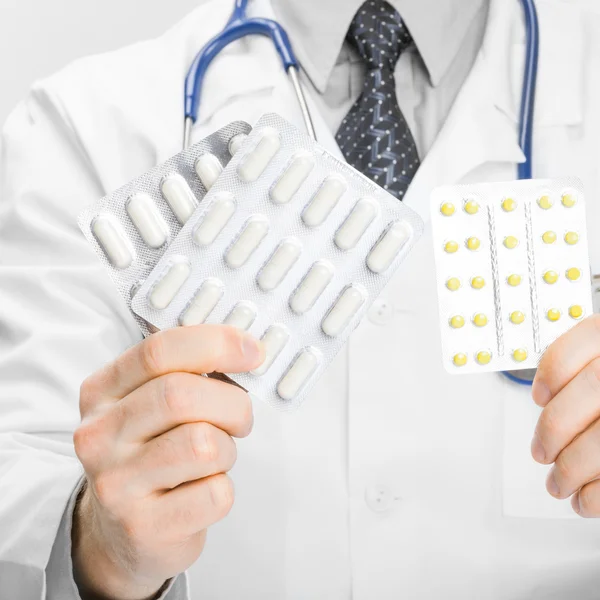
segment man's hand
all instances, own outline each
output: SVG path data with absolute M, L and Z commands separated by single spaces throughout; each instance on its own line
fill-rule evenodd
M 579 324 L 552 344 L 542 358 L 532 388 L 533 399 L 543 410 L 537 425 L 532 444 L 532 454 L 535 460 L 544 464 L 554 463 L 547 480 L 547 489 L 552 496 L 563 499 L 572 495 L 571 503 L 575 511 L 583 517 L 600 517 L 600 315 L 594 315 Z
M 232 327 L 202 325 L 197 327 L 177 328 L 154 334 L 87 379 L 81 387 L 80 404 L 82 421 L 74 436 L 75 450 L 86 472 L 86 484 L 75 514 L 73 536 L 73 555 L 75 575 L 83 597 L 137 600 L 153 597 L 167 579 L 185 570 L 197 559 L 203 548 L 207 527 L 223 518 L 233 504 L 233 487 L 226 473 L 236 461 L 236 446 L 231 436 L 243 437 L 249 434 L 253 420 L 250 398 L 241 388 L 200 375 L 213 372 L 243 372 L 257 367 L 264 358 L 260 343 Z

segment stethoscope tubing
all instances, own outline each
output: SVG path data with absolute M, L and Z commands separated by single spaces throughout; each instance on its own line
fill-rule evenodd
M 315 140 L 316 135 L 307 100 L 299 80 L 299 64 L 294 53 L 287 33 L 280 24 L 273 20 L 262 18 L 248 18 L 246 13 L 249 0 L 235 0 L 234 9 L 224 29 L 211 39 L 197 54 L 185 78 L 184 93 L 184 149 L 189 146 L 192 126 L 198 118 L 200 102 L 205 74 L 214 58 L 229 44 L 248 35 L 263 35 L 271 39 L 277 52 L 281 59 L 283 67 L 289 78 L 296 95 L 299 107 L 308 133 Z

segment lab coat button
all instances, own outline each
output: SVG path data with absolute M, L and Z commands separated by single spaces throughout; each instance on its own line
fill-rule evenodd
M 385 486 L 379 485 L 367 487 L 365 491 L 365 500 L 368 507 L 374 512 L 385 512 L 391 509 L 395 498 L 391 490 Z
M 386 298 L 377 298 L 373 303 L 368 313 L 369 319 L 371 322 L 377 325 L 384 325 L 388 323 L 392 320 L 394 311 L 393 306 Z

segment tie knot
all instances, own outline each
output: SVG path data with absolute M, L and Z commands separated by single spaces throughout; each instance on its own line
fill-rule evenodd
M 346 38 L 357 50 L 367 64 L 368 69 L 375 69 L 387 67 L 393 70 L 402 52 L 411 45 L 413 40 L 398 12 L 386 0 L 368 0 L 360 7 L 351 24 Z

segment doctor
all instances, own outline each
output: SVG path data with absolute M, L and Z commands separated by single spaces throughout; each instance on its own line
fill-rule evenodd
M 157 40 L 78 62 L 35 86 L 4 127 L 0 225 L 0 599 L 157 598 L 347 599 L 597 599 L 600 580 L 600 521 L 578 518 L 567 498 L 582 516 L 600 516 L 598 425 L 600 320 L 588 319 L 550 348 L 533 389 L 518 385 L 497 374 L 452 378 L 442 370 L 431 243 L 429 230 L 299 412 L 285 416 L 249 399 L 238 389 L 197 376 L 201 372 L 251 369 L 263 359 L 260 344 L 218 326 L 163 332 L 142 343 L 138 329 L 75 224 L 81 207 L 180 151 L 182 82 L 195 52 L 222 27 L 231 9 L 230 1 L 211 0 Z M 390 62 L 387 85 L 399 102 L 394 125 L 407 141 L 406 185 L 393 191 L 426 220 L 429 191 L 437 184 L 512 179 L 523 156 L 516 136 L 524 49 L 521 5 L 517 0 L 417 0 L 330 1 L 254 0 L 251 12 L 276 18 L 286 27 L 304 70 L 303 80 L 321 144 L 342 156 L 334 135 L 360 135 L 362 126 L 348 118 L 370 72 L 363 19 L 403 25 L 402 45 Z M 593 0 L 539 0 L 541 50 L 535 126 L 535 176 L 579 175 L 586 185 L 589 223 L 600 223 L 600 8 Z M 235 118 L 253 122 L 267 110 L 303 125 L 295 99 L 269 40 L 252 37 L 231 45 L 209 70 L 193 143 Z M 593 271 L 600 272 L 600 236 L 590 236 Z M 343 143 L 349 162 L 357 159 Z

